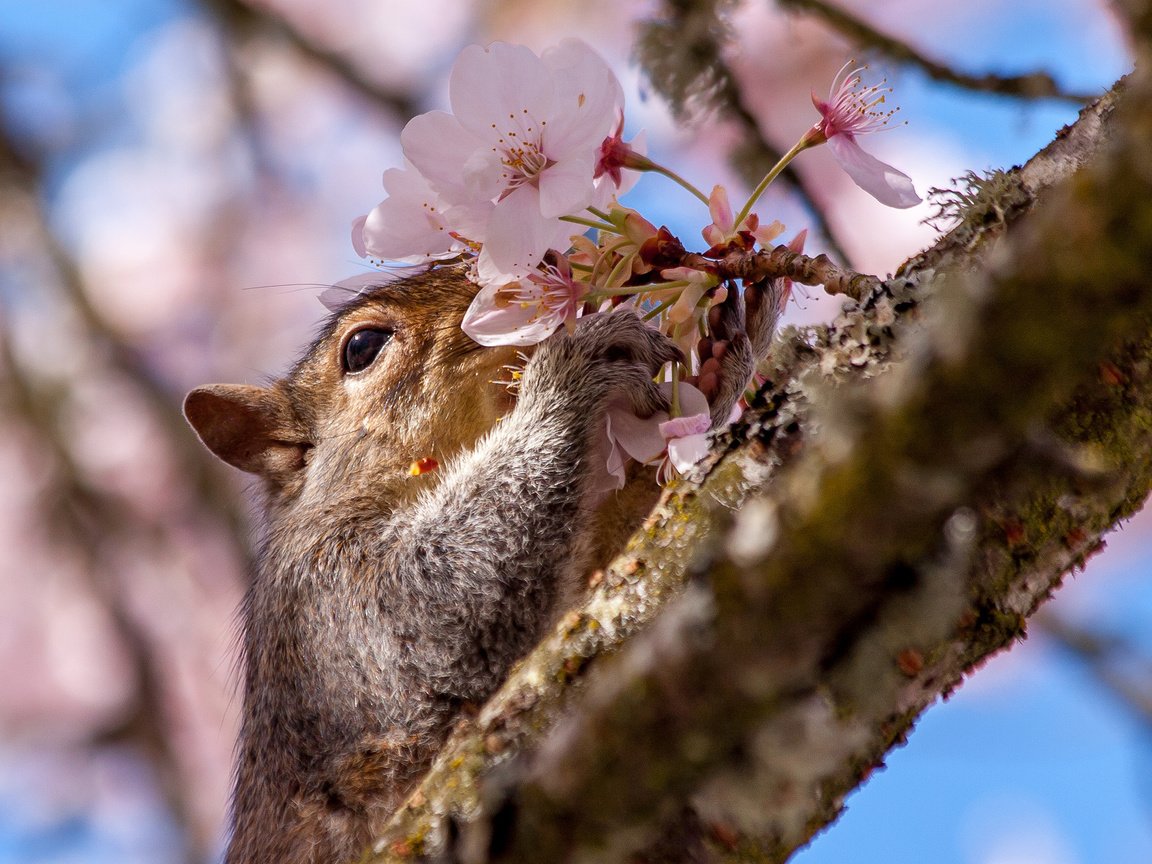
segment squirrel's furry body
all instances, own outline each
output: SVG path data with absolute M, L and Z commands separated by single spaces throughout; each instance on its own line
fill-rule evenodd
M 484 349 L 470 342 L 458 325 L 475 289 L 455 270 L 441 270 L 368 292 L 335 315 L 291 374 L 267 388 L 220 385 L 193 390 L 185 412 L 207 445 L 227 462 L 266 479 L 267 523 L 243 616 L 244 702 L 228 864 L 329 864 L 356 859 L 428 765 L 464 705 L 482 703 L 541 635 L 560 601 L 588 568 L 594 516 L 590 469 L 608 398 L 627 398 L 641 415 L 665 407 L 652 375 L 679 352 L 629 311 L 591 317 L 541 343 L 525 369 L 515 403 L 493 380 L 514 356 L 511 349 Z M 341 366 L 349 334 L 367 328 L 392 334 L 373 364 L 354 375 Z M 431 455 L 441 467 L 425 476 L 410 476 L 411 462 Z

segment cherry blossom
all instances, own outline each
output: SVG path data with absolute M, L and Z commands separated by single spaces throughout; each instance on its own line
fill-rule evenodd
M 669 321 L 675 324 L 681 324 L 702 314 L 699 304 L 705 293 L 718 285 L 719 279 L 715 274 L 687 267 L 678 267 L 662 269 L 661 274 L 665 279 L 687 283 L 668 312 L 667 316 Z
M 674 441 L 677 455 L 672 465 L 684 465 L 684 471 L 707 453 L 707 432 L 709 428 L 709 404 L 703 393 L 689 383 L 679 382 L 677 391 L 680 408 L 685 415 L 672 419 L 667 412 L 658 412 L 648 418 L 638 418 L 628 405 L 618 402 L 610 404 L 607 413 L 605 443 L 606 470 L 610 480 L 605 480 L 606 488 L 622 488 L 625 481 L 625 468 L 628 457 L 646 465 L 654 463 L 667 453 L 670 459 Z M 673 384 L 666 382 L 659 387 L 667 397 L 671 397 Z M 666 474 L 666 466 L 662 464 L 660 474 Z
M 891 90 L 880 85 L 862 87 L 861 68 L 848 71 L 850 63 L 843 66 L 833 82 L 827 103 L 812 94 L 812 102 L 823 118 L 802 138 L 801 145 L 805 147 L 827 142 L 833 156 L 841 167 L 858 186 L 888 207 L 905 208 L 918 204 L 921 200 L 908 176 L 862 150 L 856 142 L 856 137 L 885 129 L 895 110 L 877 112 L 876 106 L 883 104 Z
M 659 458 L 665 445 L 658 429 L 661 418 L 668 416 L 661 412 L 651 418 L 639 418 L 625 402 L 615 401 L 608 405 L 603 428 L 601 432 L 599 449 L 603 462 L 592 465 L 596 475 L 593 489 L 602 494 L 623 488 L 626 482 L 626 466 L 631 457 L 644 464 Z
M 600 144 L 610 132 L 623 100 L 621 85 L 603 59 L 579 39 L 567 39 L 538 56 L 526 47 L 496 42 L 486 49 L 473 45 L 463 50 L 453 69 L 448 86 L 452 113 L 433 111 L 412 119 L 401 134 L 405 155 L 447 203 L 472 207 L 494 203 L 487 219 L 468 236 L 483 244 L 479 263 L 482 276 L 528 276 L 550 248 L 566 249 L 573 228 L 560 218 L 578 213 L 598 198 L 594 174 Z
M 464 316 L 462 328 L 466 334 L 479 344 L 487 346 L 536 344 L 546 338 L 563 324 L 572 326 L 581 313 L 584 298 L 590 287 L 587 283 L 573 280 L 569 263 L 564 256 L 556 256 L 557 263 L 545 263 L 540 270 L 518 280 L 501 285 L 490 284 L 480 290 Z
M 646 139 L 643 131 L 637 134 L 631 142 L 623 141 L 624 114 L 622 110 L 618 112 L 616 124 L 611 133 L 600 145 L 593 178 L 597 181 L 597 188 L 602 191 L 603 205 L 607 205 L 612 196 L 620 196 L 629 191 L 639 178 L 638 172 L 654 170 L 658 167 L 645 155 L 646 147 Z M 624 168 L 631 169 L 628 174 L 623 173 Z
M 753 240 L 766 247 L 784 230 L 784 225 L 777 220 L 762 227 L 758 216 L 754 213 L 749 213 L 737 226 L 726 188 L 717 184 L 709 195 L 708 206 L 713 222 L 702 230 L 702 236 L 712 249 L 718 251 L 735 241 L 750 249 Z
M 708 412 L 674 418 L 659 424 L 659 431 L 667 442 L 667 455 L 671 464 L 682 473 L 702 459 L 707 454 L 707 433 L 711 427 L 711 419 Z
M 664 483 L 668 481 L 672 469 L 681 474 L 685 473 L 707 456 L 710 450 L 708 435 L 712 428 L 710 414 L 705 411 L 697 414 L 678 417 L 660 424 L 659 431 L 667 442 L 666 457 L 659 467 L 657 474 L 658 482 Z M 741 404 L 737 403 L 732 408 L 723 428 L 735 422 L 742 414 Z M 680 398 L 684 398 L 683 391 Z
M 862 87 L 860 70 L 841 69 L 825 102 L 812 97 L 822 118 L 767 172 L 735 216 L 725 187 L 716 184 L 708 197 L 676 172 L 646 157 L 642 133 L 625 142 L 622 88 L 607 64 L 581 40 L 569 39 L 539 55 L 522 46 L 500 43 L 463 50 L 448 82 L 451 112 L 435 111 L 413 118 L 401 133 L 405 165 L 384 173 L 385 200 L 354 224 L 353 241 L 359 254 L 428 267 L 452 258 L 466 262 L 468 278 L 480 285 L 461 326 L 481 346 L 525 346 L 540 343 L 562 326 L 572 327 L 582 314 L 621 314 L 629 307 L 671 338 L 689 360 L 689 371 L 700 368 L 698 337 L 708 334 L 707 313 L 738 285 L 721 281 L 713 262 L 768 247 L 784 229 L 779 221 L 762 225 L 753 208 L 771 182 L 805 149 L 825 143 L 853 180 L 883 203 L 904 208 L 920 202 L 909 177 L 861 151 L 855 137 L 884 128 L 892 114 L 877 111 L 889 91 L 881 86 Z M 671 383 L 662 385 L 678 416 L 637 417 L 628 404 L 609 404 L 601 434 L 602 460 L 592 485 L 601 493 L 624 486 L 628 461 L 659 465 L 658 478 L 687 470 L 707 453 L 711 411 L 703 392 L 681 380 L 674 366 Z M 616 201 L 642 171 L 659 174 L 679 184 L 707 206 L 712 222 L 701 232 L 709 249 L 691 258 L 676 235 Z M 791 281 L 777 278 L 756 298 L 779 316 L 791 295 Z M 359 282 L 329 290 L 325 301 L 338 304 L 360 289 Z M 787 244 L 793 252 L 802 252 L 806 231 Z
M 461 235 L 450 227 L 446 212 L 450 207 L 429 185 L 427 181 L 409 162 L 402 168 L 393 168 L 384 172 L 383 185 L 388 197 L 369 213 L 353 223 L 353 245 L 360 256 L 416 264 L 455 256 L 468 247 Z

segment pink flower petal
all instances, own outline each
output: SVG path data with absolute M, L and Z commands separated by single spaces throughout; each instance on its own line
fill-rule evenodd
M 679 385 L 679 404 L 681 415 L 691 416 L 710 413 L 710 409 L 707 397 L 697 388 L 690 384 L 682 382 Z M 661 389 L 670 397 L 671 391 L 671 383 L 661 385 Z
M 485 48 L 475 45 L 465 48 L 458 57 L 450 76 L 449 91 L 452 110 L 462 127 L 491 146 L 512 131 L 523 140 L 529 128 L 535 128 L 540 120 L 549 118 L 555 110 L 555 99 L 552 78 L 546 65 L 526 46 L 496 42 Z M 540 134 L 537 128 L 531 137 Z
M 482 289 L 473 300 L 463 319 L 462 328 L 467 335 L 479 344 L 490 347 L 501 345 L 532 345 L 541 342 L 559 327 L 563 319 L 562 310 L 549 310 L 541 304 L 508 301 L 508 295 L 512 292 L 531 292 L 533 286 L 513 283 L 505 286 L 489 285 Z
M 908 208 L 920 203 L 921 199 L 917 194 L 910 178 L 890 165 L 884 163 L 862 150 L 852 137 L 846 134 L 838 134 L 829 138 L 827 142 L 832 154 L 841 167 L 857 185 L 881 203 L 896 208 Z
M 757 227 L 752 233 L 753 235 L 763 248 L 771 248 L 771 244 L 784 230 L 785 226 L 779 220 L 774 220 L 770 224 Z M 803 251 L 801 250 L 792 250 L 795 251 Z
M 668 321 L 679 324 L 705 313 L 699 306 L 699 303 L 709 286 L 701 282 L 691 280 L 691 284 L 683 288 L 679 296 L 667 313 Z
M 539 209 L 539 192 L 534 187 L 525 185 L 517 188 L 496 204 L 489 220 L 481 259 L 488 258 L 498 272 L 521 277 L 531 272 L 551 246 L 560 220 L 542 218 Z
M 648 418 L 638 418 L 628 405 L 618 402 L 610 403 L 608 411 L 613 421 L 613 436 L 626 454 L 643 463 L 653 462 L 664 450 L 669 436 L 662 432 L 668 423 L 677 426 L 685 421 L 694 429 L 700 424 L 699 417 L 703 417 L 705 425 L 708 421 L 709 404 L 706 397 L 694 386 L 681 382 L 679 386 L 679 399 L 681 411 L 690 412 L 689 416 L 670 419 L 666 412 L 658 412 Z M 660 385 L 660 390 L 669 398 L 672 392 L 672 384 L 667 382 Z M 707 431 L 707 424 L 702 431 Z
M 606 418 L 604 427 L 599 437 L 598 451 L 603 461 L 598 463 L 594 462 L 592 468 L 595 473 L 592 483 L 592 492 L 597 499 L 624 486 L 626 481 L 625 466 L 626 458 L 614 438 L 614 431 L 613 417 L 610 413 Z
M 539 175 L 540 215 L 545 218 L 554 218 L 580 213 L 595 197 L 595 187 L 592 182 L 595 159 L 595 152 L 589 151 L 585 154 L 574 155 L 549 167 Z
M 482 147 L 473 152 L 457 169 L 459 180 L 467 196 L 460 203 L 472 204 L 481 201 L 491 201 L 505 191 L 502 177 L 504 168 L 500 154 L 491 149 Z
M 476 203 L 452 205 L 447 207 L 444 211 L 444 217 L 451 230 L 463 237 L 476 242 L 482 242 L 486 235 L 489 218 L 494 207 L 491 201 L 484 200 Z
M 734 216 L 726 189 L 721 185 L 715 185 L 709 197 L 708 208 L 714 224 L 724 234 L 731 232 L 734 226 Z
M 463 247 L 462 243 L 452 236 L 442 208 L 443 202 L 426 181 L 412 166 L 405 169 L 390 169 L 384 173 L 384 186 L 389 196 L 369 213 L 360 227 L 360 246 L 365 250 L 361 254 L 386 259 L 416 263 L 457 254 Z
M 502 285 L 522 278 L 523 274 L 518 275 L 505 272 L 494 263 L 486 249 L 482 248 L 476 261 L 478 282 L 483 286 L 496 285 Z
M 367 214 L 356 218 L 352 224 L 352 241 L 354 249 L 359 257 L 367 257 L 367 252 L 364 237 L 364 228 L 367 218 Z
M 711 427 L 710 413 L 705 412 L 699 414 L 676 417 L 663 422 L 659 426 L 659 432 L 667 440 L 706 433 Z
M 710 409 L 707 399 L 700 390 L 688 384 L 680 384 L 679 399 L 682 416 L 660 423 L 660 431 L 667 440 L 668 459 L 679 472 L 684 473 L 709 453 L 708 432 L 710 428 Z M 728 420 L 729 424 L 741 414 L 739 408 L 735 405 Z
M 428 181 L 429 185 L 451 203 L 467 203 L 477 199 L 493 198 L 500 191 L 498 175 L 491 177 L 486 188 L 477 188 L 474 176 L 471 187 L 462 168 L 473 159 L 478 150 L 482 152 L 486 149 L 481 141 L 462 127 L 456 117 L 441 111 L 433 111 L 412 118 L 401 132 L 401 142 L 405 156 Z
M 566 38 L 558 45 L 545 50 L 541 59 L 551 72 L 556 83 L 556 109 L 551 117 L 544 137 L 545 152 L 552 158 L 558 158 L 558 154 L 576 151 L 595 150 L 610 132 L 618 111 L 623 106 L 623 91 L 615 74 L 599 54 L 578 38 Z
M 694 458 L 692 462 L 684 462 L 685 470 L 707 453 L 707 431 L 709 419 L 709 407 L 707 399 L 698 389 L 682 382 L 679 386 L 679 399 L 681 410 L 687 412 L 687 416 L 670 419 L 666 412 L 658 412 L 648 418 L 638 418 L 627 403 L 615 400 L 609 404 L 607 412 L 607 443 L 605 451 L 610 474 L 619 466 L 619 485 L 623 486 L 622 456 L 626 455 L 645 464 L 655 462 L 666 449 L 671 458 L 674 446 L 678 453 L 685 453 Z M 669 439 L 666 430 L 682 429 L 701 430 L 698 434 Z M 660 384 L 661 391 L 668 397 L 672 391 L 671 383 Z
M 628 456 L 642 463 L 648 463 L 659 457 L 664 451 L 666 444 L 665 438 L 660 432 L 660 424 L 667 419 L 667 414 L 660 412 L 648 418 L 638 418 L 629 405 L 619 403 L 609 404 L 608 413 L 611 425 L 610 436 Z
M 670 440 L 667 447 L 668 457 L 679 473 L 685 473 L 704 458 L 709 453 L 709 444 L 706 434 L 696 434 Z

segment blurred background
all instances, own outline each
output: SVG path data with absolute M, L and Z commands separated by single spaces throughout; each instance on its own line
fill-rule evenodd
M 921 194 L 965 173 L 1022 163 L 1131 66 L 1124 35 L 1105 0 L 870 0 L 733 2 L 729 38 L 715 43 L 692 28 L 700 3 L 639 0 L 11 0 L 0 5 L 0 862 L 207 862 L 220 856 L 237 710 L 234 612 L 245 588 L 253 514 L 242 475 L 210 461 L 178 413 L 185 391 L 215 380 L 256 383 L 287 368 L 324 314 L 316 297 L 327 284 L 365 270 L 349 242 L 349 224 L 379 202 L 382 170 L 400 164 L 399 131 L 411 115 L 446 104 L 446 76 L 461 46 L 501 39 L 542 48 L 568 35 L 580 35 L 612 62 L 625 85 L 629 132 L 647 129 L 650 153 L 706 189 L 718 181 L 737 191 L 816 120 L 808 93 L 824 94 L 837 68 L 855 56 L 893 84 L 906 124 L 864 141 L 867 149 L 912 175 Z M 842 820 L 795 859 L 799 862 L 935 862 L 939 864 L 1135 864 L 1152 858 L 1152 521 L 1143 516 L 1126 525 L 1034 624 L 1029 642 L 987 664 L 949 703 L 929 710 L 905 747 L 852 798 Z M 801 157 L 795 177 L 772 188 L 759 212 L 812 232 L 808 246 L 864 271 L 885 275 L 934 238 L 930 205 L 889 211 L 858 190 L 820 150 Z M 714 86 L 675 113 L 633 59 L 637 29 L 655 17 L 712 69 Z M 698 203 L 661 178 L 646 177 L 626 201 L 692 243 L 709 220 Z M 789 308 L 792 323 L 828 320 L 838 301 L 813 293 Z

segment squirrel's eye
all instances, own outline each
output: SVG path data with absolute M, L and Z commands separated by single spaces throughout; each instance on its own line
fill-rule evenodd
M 345 371 L 351 375 L 365 370 L 373 363 L 380 352 L 393 336 L 393 331 L 388 329 L 365 328 L 357 331 L 350 336 L 345 344 L 343 352 L 343 363 Z

